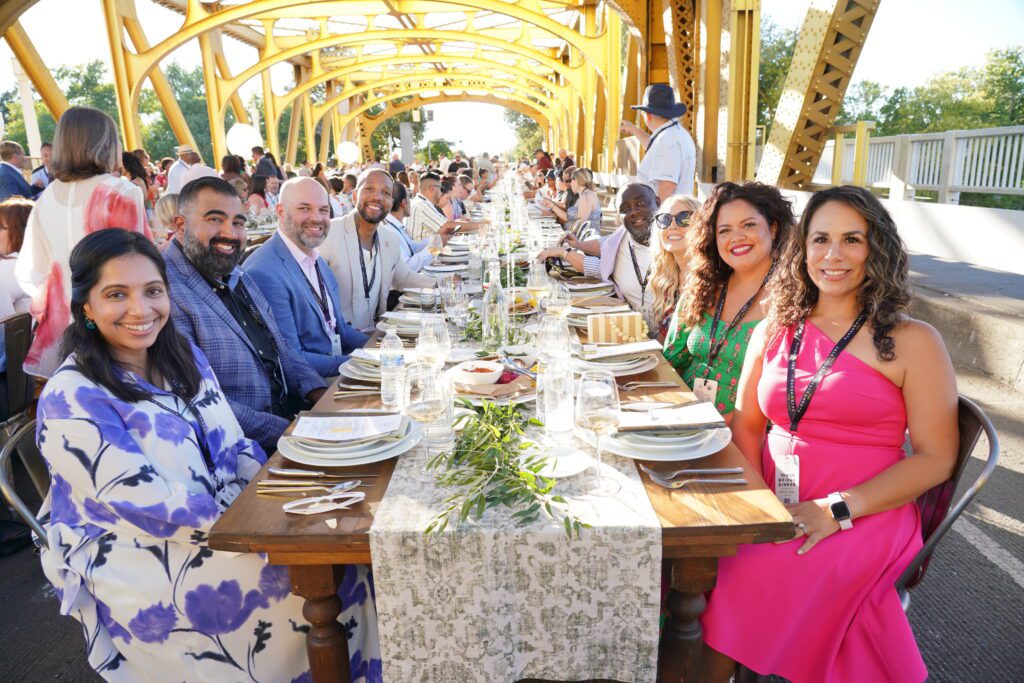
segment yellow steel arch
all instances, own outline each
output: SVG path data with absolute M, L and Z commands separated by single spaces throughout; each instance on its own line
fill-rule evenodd
M 432 104 L 450 103 L 451 99 L 444 95 L 431 97 L 416 96 L 411 100 L 396 105 L 387 99 L 387 109 L 380 114 L 372 117 L 364 116 L 364 120 L 367 125 L 364 133 L 368 138 L 388 119 L 404 112 Z M 492 95 L 478 95 L 464 94 L 460 96 L 459 102 L 474 102 L 498 105 L 530 117 L 544 130 L 545 136 L 550 132 L 549 123 L 544 114 L 532 106 L 523 103 L 518 101 Z M 379 99 L 376 104 L 380 103 Z

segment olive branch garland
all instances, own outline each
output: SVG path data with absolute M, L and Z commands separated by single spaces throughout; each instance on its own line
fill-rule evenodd
M 560 520 L 570 538 L 588 525 L 569 512 L 567 501 L 561 496 L 552 494 L 557 479 L 538 474 L 545 464 L 541 455 L 524 455 L 534 444 L 522 439 L 525 425 L 544 426 L 538 419 L 524 416 L 519 406 L 514 404 L 500 406 L 485 400 L 479 408 L 462 399 L 463 404 L 474 412 L 457 417 L 456 425 L 463 424 L 453 450 L 439 453 L 428 461 L 427 470 L 436 470 L 435 479 L 438 485 L 462 489 L 444 500 L 444 508 L 426 527 L 425 534 L 440 533 L 452 523 L 455 529 L 469 518 L 480 519 L 486 509 L 499 505 L 522 508 L 512 513 L 518 524 L 524 525 L 538 519 L 542 512 L 554 520 Z

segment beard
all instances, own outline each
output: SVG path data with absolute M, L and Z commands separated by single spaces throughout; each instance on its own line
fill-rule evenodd
M 204 245 L 190 232 L 186 230 L 184 234 L 184 245 L 183 250 L 187 258 L 201 273 L 211 278 L 222 278 L 230 274 L 237 266 L 240 261 L 242 253 L 242 243 L 238 240 L 230 240 L 219 237 L 213 237 L 208 245 Z M 212 248 L 216 244 L 230 244 L 236 247 L 234 254 L 228 255 L 217 252 Z
M 290 217 L 285 216 L 282 222 L 282 226 L 285 233 L 288 237 L 302 246 L 308 249 L 314 249 L 319 247 L 325 240 L 329 230 L 329 221 L 311 220 L 304 221 L 300 223 L 292 220 Z M 322 228 L 322 233 L 318 236 L 311 236 L 306 233 L 306 228 L 318 226 Z
M 359 215 L 368 223 L 376 225 L 383 221 L 388 212 L 386 207 L 382 207 L 379 212 L 375 212 L 365 204 L 357 208 Z
M 649 223 L 644 228 L 633 228 L 628 225 L 625 226 L 628 232 L 635 241 L 644 246 L 649 246 L 652 229 Z

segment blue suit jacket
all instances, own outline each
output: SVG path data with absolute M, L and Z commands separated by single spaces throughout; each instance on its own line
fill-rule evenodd
M 243 264 L 243 269 L 257 284 L 273 311 L 276 323 L 287 342 L 323 377 L 338 375 L 338 366 L 346 361 L 353 349 L 364 346 L 369 337 L 354 328 L 344 320 L 341 312 L 338 282 L 324 259 L 319 259 L 320 270 L 337 319 L 337 328 L 342 344 L 342 355 L 332 355 L 331 340 L 324 328 L 322 312 L 304 274 L 279 233 L 275 233 L 271 238 L 254 252 Z
M 260 443 L 267 453 L 274 453 L 278 439 L 290 421 L 271 412 L 271 382 L 251 342 L 211 286 L 186 257 L 177 241 L 173 239 L 164 252 L 172 302 L 172 318 L 178 331 L 204 352 L 220 383 L 223 391 L 246 436 Z M 275 324 L 274 315 L 256 283 L 243 272 L 242 280 L 254 303 L 268 325 L 278 350 L 286 385 L 290 394 L 303 398 L 311 391 L 326 386 L 322 378 L 289 345 Z
M 29 184 L 22 175 L 10 166 L 6 164 L 0 164 L 0 202 L 14 196 L 20 196 L 29 199 L 37 198 L 38 190 Z

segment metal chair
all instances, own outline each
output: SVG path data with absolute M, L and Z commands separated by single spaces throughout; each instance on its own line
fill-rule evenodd
M 49 473 L 44 460 L 35 444 L 35 422 L 28 422 L 17 429 L 0 450 L 0 493 L 9 504 L 38 537 L 41 544 L 48 548 L 45 532 L 40 522 L 16 492 L 10 475 L 13 454 L 17 453 L 40 497 L 45 499 L 50 486 Z
M 24 413 L 29 403 L 31 382 L 23 367 L 32 339 L 32 320 L 29 313 L 20 313 L 0 320 L 4 330 L 4 339 L 7 364 L 6 376 L 7 382 L 7 414 L 0 417 L 3 421 L 7 421 Z
M 910 602 L 910 589 L 920 583 L 924 576 L 935 548 L 952 525 L 967 507 L 991 476 L 997 466 L 999 457 L 999 442 L 994 426 L 982 410 L 969 399 L 959 396 L 958 401 L 959 446 L 954 471 L 948 480 L 924 493 L 916 500 L 921 516 L 924 545 L 895 583 L 904 611 L 908 610 Z M 983 470 L 952 508 L 951 501 L 982 432 L 983 431 L 990 446 Z

